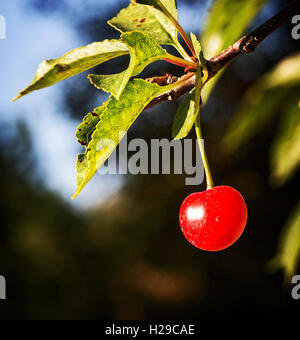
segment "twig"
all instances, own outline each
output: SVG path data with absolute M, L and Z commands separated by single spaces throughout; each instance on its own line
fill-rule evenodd
M 228 48 L 216 56 L 206 61 L 208 73 L 208 81 L 212 78 L 229 63 L 238 56 L 252 52 L 271 34 L 277 29 L 292 18 L 296 14 L 300 11 L 300 0 L 295 0 L 282 10 L 270 19 L 253 31 L 243 37 Z M 194 88 L 196 81 L 195 73 L 190 73 L 187 75 L 187 80 L 179 86 L 171 91 L 172 93 L 167 92 L 154 99 L 146 108 L 146 109 L 154 106 L 166 101 L 176 99 L 188 93 Z
M 164 102 L 174 100 L 186 94 L 192 90 L 195 86 L 196 80 L 196 74 L 193 72 L 185 75 L 181 78 L 180 77 L 178 81 L 182 80 L 183 77 L 186 77 L 186 81 L 177 87 L 173 89 L 170 91 L 166 92 L 152 100 L 147 106 L 145 110 L 149 108 Z

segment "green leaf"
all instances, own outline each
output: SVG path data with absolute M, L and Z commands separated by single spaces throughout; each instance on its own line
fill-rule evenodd
M 124 135 L 139 115 L 152 99 L 170 89 L 171 86 L 161 87 L 156 84 L 151 84 L 141 79 L 136 79 L 128 83 L 121 95 L 119 100 L 113 97 L 109 101 L 101 114 L 101 118 L 94 131 L 85 153 L 78 156 L 77 165 L 77 190 L 73 198 L 75 198 L 94 175 L 99 167 L 100 168 L 109 157 L 115 149 Z
M 180 105 L 177 111 L 173 122 L 172 131 L 172 138 L 177 139 L 181 139 L 186 137 L 190 131 L 195 121 L 194 119 L 195 105 L 195 90 L 193 90 L 188 94 L 186 96 Z
M 178 45 L 178 34 L 176 29 L 167 17 L 159 10 L 150 6 L 137 4 L 130 4 L 128 8 L 124 9 L 115 17 L 108 21 L 108 24 L 121 32 L 127 32 L 140 31 L 146 34 L 156 41 L 158 44 L 171 45 L 175 46 Z M 175 18 L 178 19 L 176 4 L 176 0 L 164 0 L 163 2 L 166 7 Z
M 284 228 L 280 237 L 278 253 L 274 259 L 269 263 L 269 267 L 276 270 L 281 268 L 284 270 L 286 281 L 287 281 L 296 273 L 299 262 L 300 250 L 300 201 L 296 208 L 290 217 L 287 223 Z
M 122 34 L 121 39 L 128 46 L 130 53 L 130 63 L 128 68 L 126 71 L 112 75 L 89 75 L 89 78 L 92 84 L 98 88 L 110 93 L 118 99 L 131 77 L 137 75 L 143 71 L 146 66 L 154 62 L 168 57 L 168 53 L 150 37 L 141 32 L 131 32 Z
M 200 42 L 194 33 L 191 33 L 190 36 L 191 36 L 191 40 L 193 44 L 194 49 L 197 55 L 200 56 L 200 55 L 202 51 L 202 47 Z
M 234 117 L 223 142 L 227 150 L 232 152 L 245 143 L 255 137 L 257 133 L 261 131 L 268 121 L 286 105 L 286 103 L 295 102 L 295 95 L 299 94 L 300 78 L 300 54 L 287 58 L 278 64 L 273 70 L 263 77 L 252 87 L 247 92 L 242 102 L 240 107 Z
M 130 71 L 132 71 L 132 64 L 130 64 L 129 68 L 125 71 L 117 74 L 107 75 L 98 75 L 92 74 L 88 75 L 88 79 L 90 80 L 91 84 L 95 86 L 97 89 L 102 90 L 106 92 L 111 94 L 118 99 L 124 89 L 130 78 Z
M 191 40 L 193 44 L 194 49 L 199 58 L 200 63 L 205 69 L 206 67 L 206 61 L 204 56 L 203 51 L 201 44 L 199 40 L 195 35 L 194 33 L 191 33 Z
M 89 45 L 72 50 L 60 58 L 43 61 L 39 66 L 35 77 L 32 84 L 19 93 L 19 95 L 13 100 L 16 100 L 25 95 L 37 90 L 51 86 L 61 81 L 87 70 L 113 58 L 115 58 L 129 53 L 128 48 L 124 43 L 118 40 L 106 40 L 102 42 L 96 42 Z
M 157 9 L 161 11 L 167 16 L 168 16 L 168 11 L 176 20 L 178 19 L 178 15 L 177 8 L 176 0 L 134 0 L 131 2 L 138 4 L 152 6 Z
M 100 120 L 100 118 L 106 107 L 106 103 L 102 106 L 97 108 L 92 112 L 88 113 L 84 118 L 82 122 L 79 126 L 76 133 L 76 137 L 81 145 L 87 146 L 89 143 L 91 139 L 92 134 Z
M 299 168 L 300 162 L 300 121 L 299 92 L 297 92 L 295 99 L 290 102 L 283 115 L 279 133 L 275 139 L 271 151 L 271 164 L 272 172 L 271 179 L 274 184 L 281 185 L 285 183 L 295 172 Z
M 201 98 L 202 84 L 201 71 L 199 67 L 196 74 L 196 82 L 195 89 L 190 92 L 183 101 L 179 107 L 175 116 L 173 125 L 172 130 L 172 135 L 174 139 L 181 139 L 186 137 L 189 133 L 195 122 L 200 111 Z

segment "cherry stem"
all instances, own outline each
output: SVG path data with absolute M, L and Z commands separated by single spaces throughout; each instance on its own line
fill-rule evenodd
M 169 55 L 169 58 L 164 58 L 165 61 L 176 65 L 180 67 L 186 68 L 188 67 L 193 69 L 197 69 L 197 63 L 186 60 L 172 55 Z
M 175 47 L 177 50 L 185 60 L 192 60 L 190 56 L 179 42 L 177 42 Z
M 191 40 L 187 34 L 179 23 L 168 10 L 162 3 L 160 0 L 157 1 L 159 5 L 163 10 L 164 14 L 165 13 L 172 23 L 176 28 L 182 37 L 195 58 L 198 59 L 198 57 L 194 49 L 193 44 Z M 187 57 L 190 59 L 191 59 L 189 56 Z
M 170 17 L 171 22 L 172 22 L 177 29 L 180 34 L 184 40 L 190 50 L 191 51 L 194 58 L 198 59 L 198 57 L 193 47 L 192 41 L 191 40 L 184 30 L 178 22 L 179 21 L 176 21 L 174 17 Z
M 202 158 L 206 176 L 207 188 L 207 190 L 212 189 L 214 186 L 214 184 L 212 176 L 208 159 L 204 145 L 204 141 L 202 135 L 201 125 L 200 118 L 200 114 L 198 114 L 195 124 L 195 128 L 198 142 L 200 151 Z

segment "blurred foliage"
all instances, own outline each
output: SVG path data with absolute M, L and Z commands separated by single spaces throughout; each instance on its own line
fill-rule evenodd
M 206 20 L 206 24 L 201 36 L 201 42 L 203 46 L 205 57 L 208 59 L 216 55 L 231 45 L 239 39 L 240 39 L 245 32 L 246 28 L 248 28 L 259 11 L 269 0 L 254 0 L 241 2 L 240 0 L 216 0 L 214 3 Z M 205 102 L 213 88 L 217 83 L 224 71 L 223 69 L 218 76 L 213 78 L 205 87 L 203 93 L 203 98 Z
M 225 146 L 228 150 L 235 151 L 238 147 L 252 139 L 262 130 L 272 117 L 277 114 L 280 107 L 286 107 L 289 105 L 298 108 L 298 103 L 300 84 L 300 53 L 282 61 L 272 70 L 255 83 L 247 92 L 244 97 L 240 107 L 233 119 L 224 141 Z M 298 110 L 292 110 L 297 116 Z
M 299 139 L 300 131 L 300 113 L 298 99 L 299 101 L 299 95 L 287 103 L 284 112 L 279 129 L 278 135 L 273 144 L 273 147 L 271 151 L 271 156 L 272 182 L 275 184 L 283 184 L 293 174 L 297 171 L 300 163 L 300 137 Z
M 241 37 L 245 31 L 250 25 L 262 6 L 266 4 L 269 0 L 261 0 L 243 1 L 242 4 L 240 0 L 216 0 L 210 11 L 204 31 L 202 35 L 202 43 L 204 47 L 206 57 L 210 58 L 216 55 L 231 45 Z
M 296 272 L 298 264 L 300 253 L 300 203 L 299 203 L 292 214 L 282 232 L 278 253 L 278 255 L 271 261 L 269 265 L 270 269 L 279 269 L 284 268 L 286 281 L 288 283 L 290 279 Z
M 242 101 L 241 105 L 236 114 L 224 139 L 225 148 L 230 152 L 234 152 L 237 148 L 255 138 L 258 133 L 262 132 L 267 123 L 276 115 L 281 111 L 281 121 L 279 125 L 279 130 L 271 148 L 271 181 L 275 186 L 282 185 L 288 181 L 291 175 L 295 173 L 300 164 L 300 109 L 299 105 L 300 99 L 300 54 L 296 54 L 283 60 L 272 70 L 255 83 L 247 92 Z M 279 263 L 284 269 L 286 274 L 290 276 L 294 274 L 297 267 L 298 254 L 300 250 L 300 237 L 296 237 L 300 227 L 297 215 L 291 218 L 292 220 L 285 229 L 286 230 L 281 239 L 281 252 L 283 253 L 278 255 Z

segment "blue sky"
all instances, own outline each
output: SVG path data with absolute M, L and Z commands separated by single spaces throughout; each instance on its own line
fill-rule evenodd
M 29 9 L 25 6 L 26 2 L 21 0 L 1 0 L 0 7 L 0 14 L 6 18 L 6 40 L 0 40 L 0 58 L 1 90 L 0 103 L 1 107 L 0 124 L 5 124 L 8 128 L 13 130 L 19 120 L 25 122 L 31 134 L 37 165 L 36 173 L 42 180 L 47 189 L 57 192 L 69 203 L 84 208 L 103 201 L 116 192 L 122 185 L 122 176 L 105 177 L 97 175 L 78 198 L 74 201 L 69 201 L 75 189 L 76 179 L 75 164 L 76 154 L 81 150 L 74 136 L 79 121 L 71 119 L 68 114 L 58 109 L 57 101 L 63 89 L 62 84 L 31 94 L 14 103 L 10 103 L 12 98 L 32 81 L 38 64 L 43 60 L 60 56 L 71 49 L 86 44 L 78 36 L 70 23 L 58 12 L 46 15 L 38 11 Z M 121 3 L 125 8 L 130 1 L 118 0 L 101 1 L 97 0 L 67 0 L 75 15 L 81 15 L 87 11 L 99 11 L 102 16 L 109 8 Z M 200 30 L 201 14 L 197 20 L 190 20 L 196 11 L 201 13 L 201 0 L 190 7 L 179 6 L 179 12 L 180 20 L 186 30 L 196 32 Z

